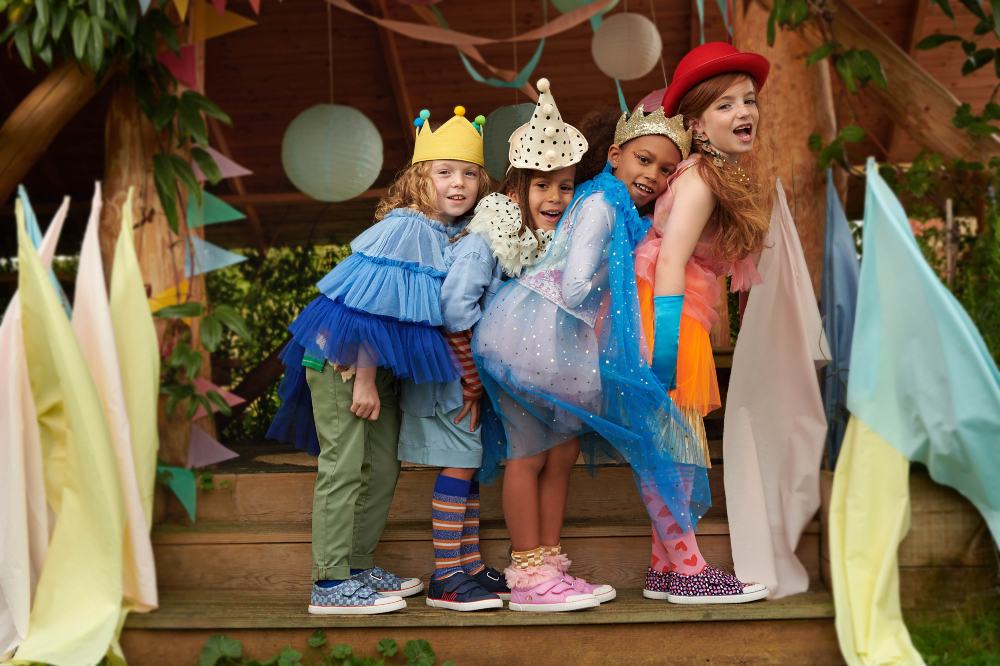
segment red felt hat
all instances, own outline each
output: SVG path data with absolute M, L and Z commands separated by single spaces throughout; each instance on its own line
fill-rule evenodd
M 722 42 L 708 42 L 691 50 L 681 59 L 674 72 L 673 78 L 664 95 L 662 104 L 665 114 L 669 117 L 675 115 L 680 102 L 684 95 L 701 82 L 718 75 L 727 73 L 744 72 L 751 76 L 756 82 L 758 90 L 764 86 L 771 65 L 766 58 L 758 54 L 740 51 L 730 44 Z

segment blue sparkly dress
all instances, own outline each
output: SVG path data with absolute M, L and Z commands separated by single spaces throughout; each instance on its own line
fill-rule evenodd
M 444 225 L 411 208 L 397 208 L 351 242 L 352 254 L 336 266 L 316 285 L 321 294 L 308 304 L 288 328 L 293 337 L 280 355 L 286 371 L 278 391 L 282 402 L 266 437 L 290 443 L 316 456 L 319 450 L 313 411 L 303 363 L 324 362 L 343 367 L 373 366 L 389 368 L 398 378 L 418 382 L 450 382 L 460 377 L 453 355 L 438 328 L 443 324 L 440 302 L 441 286 L 447 271 L 444 254 L 449 235 L 461 227 Z
M 608 458 L 629 463 L 654 524 L 662 532 L 669 525 L 660 513 L 664 503 L 684 530 L 692 528 L 711 505 L 705 467 L 689 462 L 698 443 L 641 352 L 641 325 L 632 251 L 646 234 L 650 224 L 640 217 L 623 183 L 606 170 L 577 188 L 574 198 L 561 220 L 546 256 L 516 279 L 505 283 L 487 309 L 475 333 L 472 346 L 475 361 L 505 437 L 484 437 L 484 473 L 501 458 L 521 458 L 539 453 L 575 437 L 592 463 Z

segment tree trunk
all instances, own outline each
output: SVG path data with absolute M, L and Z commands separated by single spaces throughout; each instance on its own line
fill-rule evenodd
M 768 187 L 773 187 L 773 177 L 780 177 L 787 196 L 816 294 L 819 290 L 822 267 L 825 221 L 825 175 L 816 168 L 816 156 L 808 149 L 808 136 L 817 131 L 828 140 L 834 134 L 835 122 L 829 76 L 823 70 L 824 64 L 807 67 L 805 58 L 812 46 L 795 33 L 782 33 L 772 48 L 766 42 L 767 8 L 756 2 L 748 2 L 741 12 L 737 11 L 734 24 L 734 45 L 741 50 L 756 52 L 768 58 L 771 63 L 770 75 L 761 95 L 759 144 L 755 149 L 769 180 Z
M 66 124 L 99 90 L 92 71 L 77 63 L 68 61 L 54 70 L 25 97 L 0 128 L 0 203 L 7 199 Z

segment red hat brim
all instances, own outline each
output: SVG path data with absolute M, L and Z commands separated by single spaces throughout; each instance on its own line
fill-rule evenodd
M 721 74 L 742 72 L 751 76 L 756 82 L 758 91 L 762 88 L 768 76 L 770 64 L 766 58 L 758 54 L 746 52 L 738 52 L 724 55 L 698 64 L 690 69 L 677 73 L 668 87 L 663 99 L 664 112 L 669 117 L 676 114 L 680 101 L 693 87 L 704 81 Z

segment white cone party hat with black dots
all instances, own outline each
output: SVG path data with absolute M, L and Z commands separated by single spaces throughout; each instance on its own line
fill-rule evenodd
M 509 160 L 511 167 L 544 171 L 554 171 L 578 163 L 582 158 L 588 147 L 586 139 L 576 128 L 563 122 L 561 116 L 550 91 L 550 83 L 547 78 L 538 79 L 536 87 L 540 95 L 531 119 L 513 132 L 510 138 Z

